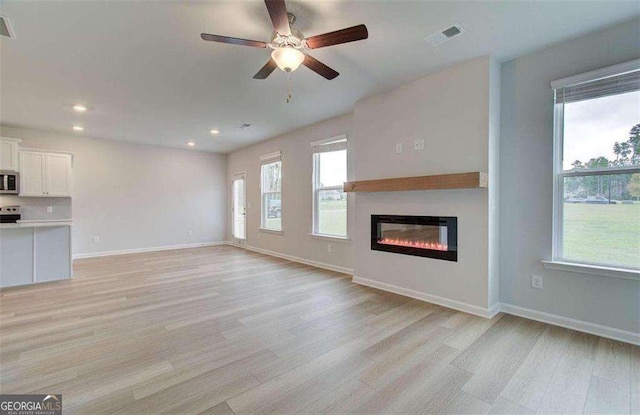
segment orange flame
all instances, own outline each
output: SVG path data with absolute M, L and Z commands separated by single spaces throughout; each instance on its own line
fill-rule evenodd
M 398 239 L 385 238 L 378 240 L 379 244 L 391 245 L 407 247 L 425 249 L 435 250 L 442 251 L 448 251 L 448 246 L 445 244 L 430 242 L 414 241 L 410 240 Z

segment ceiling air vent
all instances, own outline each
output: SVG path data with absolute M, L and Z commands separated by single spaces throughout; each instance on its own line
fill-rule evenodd
M 12 38 L 14 37 L 13 31 L 11 27 L 10 23 L 7 17 L 0 15 L 0 35 L 5 37 Z
M 240 129 L 246 129 L 251 127 L 251 124 L 245 123 L 240 125 L 237 127 Z
M 448 28 L 439 32 L 434 33 L 426 37 L 425 40 L 433 46 L 437 46 L 454 37 L 463 33 L 464 33 L 464 29 L 458 23 Z

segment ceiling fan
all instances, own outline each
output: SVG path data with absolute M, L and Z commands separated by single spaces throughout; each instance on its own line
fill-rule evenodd
M 293 72 L 302 64 L 330 81 L 337 77 L 339 73 L 311 56 L 302 51 L 310 50 L 369 38 L 366 25 L 359 25 L 344 29 L 307 38 L 299 31 L 291 26 L 295 21 L 295 16 L 287 12 L 284 0 L 264 0 L 274 28 L 270 42 L 266 42 L 202 33 L 201 38 L 206 41 L 210 41 L 261 48 L 269 48 L 273 49 L 270 60 L 254 75 L 253 79 L 266 79 L 277 67 L 286 72 Z

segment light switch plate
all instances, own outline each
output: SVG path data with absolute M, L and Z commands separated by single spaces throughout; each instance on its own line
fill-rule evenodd
M 539 275 L 532 275 L 531 278 L 531 284 L 532 288 L 542 290 L 543 288 L 543 277 Z
M 53 211 L 53 207 L 51 206 L 47 206 L 47 213 L 52 213 Z
M 414 142 L 414 150 L 424 150 L 425 148 L 425 140 L 423 139 L 415 139 Z

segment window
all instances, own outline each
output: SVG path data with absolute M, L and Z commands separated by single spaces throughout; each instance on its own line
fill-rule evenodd
M 313 235 L 347 238 L 347 205 L 346 194 L 343 190 L 343 185 L 347 178 L 347 164 L 346 135 L 330 139 L 312 143 L 313 155 Z
M 261 157 L 262 164 L 261 169 L 261 227 L 268 230 L 281 231 L 282 227 L 281 223 L 282 217 L 281 184 L 282 170 L 281 155 L 280 151 Z
M 640 60 L 553 82 L 555 105 L 554 260 L 591 265 L 596 265 L 636 270 L 640 270 Z

